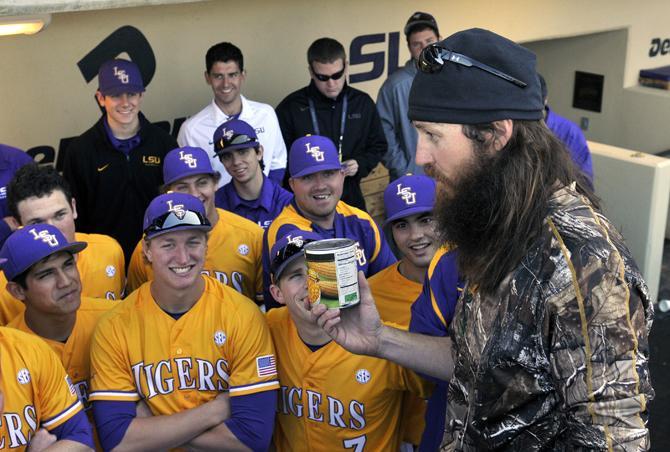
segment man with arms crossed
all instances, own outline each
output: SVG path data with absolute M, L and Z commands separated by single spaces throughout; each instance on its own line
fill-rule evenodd
M 112 237 L 100 234 L 86 234 L 75 231 L 75 221 L 78 215 L 76 199 L 72 196 L 68 182 L 52 167 L 41 167 L 35 163 L 24 166 L 17 172 L 8 187 L 8 206 L 11 213 L 20 225 L 25 227 L 40 223 L 49 224 L 59 229 L 68 242 L 85 242 L 88 246 L 76 255 L 76 264 L 81 280 L 82 296 L 100 299 L 121 300 L 125 280 L 125 263 L 122 249 Z M 4 325 L 23 311 L 24 305 L 6 290 L 0 290 L 0 320 Z M 0 275 L 0 286 L 7 285 L 3 275 Z
M 195 115 L 186 120 L 180 129 L 177 140 L 180 146 L 200 147 L 208 152 L 212 165 L 222 176 L 218 183 L 217 189 L 230 181 L 231 177 L 225 170 L 214 151 L 212 138 L 216 129 L 223 123 L 232 119 L 239 119 L 248 123 L 255 129 L 259 141 L 264 147 L 265 174 L 279 185 L 283 179 L 287 163 L 286 147 L 283 141 L 276 114 L 271 106 L 250 100 L 243 96 L 241 92 L 246 76 L 243 55 L 239 48 L 228 42 L 221 42 L 211 47 L 206 53 L 206 70 L 204 76 L 214 95 L 212 102 Z
M 648 335 L 653 315 L 646 285 L 619 232 L 599 211 L 598 202 L 562 145 L 543 123 L 543 104 L 532 52 L 494 33 L 477 28 L 457 33 L 436 45 L 424 49 L 410 95 L 409 115 L 419 131 L 417 159 L 438 182 L 437 210 L 442 238 L 458 247 L 458 267 L 466 282 L 446 338 L 404 332 L 381 324 L 364 278 L 360 278 L 364 300 L 359 308 L 341 313 L 318 305 L 312 311 L 326 331 L 352 351 L 388 358 L 417 371 L 450 381 L 444 447 L 471 450 L 491 449 L 524 450 L 620 449 L 647 450 L 650 446 L 646 425 L 647 403 L 653 396 L 648 367 Z
M 208 246 L 203 273 L 208 275 L 233 288 L 252 300 L 262 303 L 262 265 L 261 258 L 263 230 L 255 224 L 231 212 L 215 207 L 215 194 L 219 173 L 212 168 L 206 152 L 199 148 L 184 147 L 172 150 L 166 157 L 163 169 L 164 181 L 163 191 L 185 193 L 196 197 L 204 204 L 206 213 L 212 229 L 208 236 Z M 144 242 L 140 240 L 133 253 L 129 267 L 127 291 L 131 292 L 147 281 L 153 279 L 152 265 L 145 259 L 142 247 Z
M 408 99 L 412 82 L 417 72 L 417 62 L 420 54 L 424 47 L 439 40 L 439 32 L 437 22 L 432 15 L 422 12 L 415 12 L 408 20 L 404 28 L 408 48 L 411 57 L 404 66 L 390 75 L 380 88 L 377 98 L 377 107 L 386 139 L 388 143 L 388 149 L 383 159 L 384 166 L 388 169 L 391 182 L 404 174 L 423 174 L 423 168 L 415 163 L 417 132 L 408 117 Z
M 154 278 L 135 291 L 119 306 L 100 321 L 94 336 L 91 353 L 92 390 L 90 396 L 99 436 L 104 449 L 157 450 L 184 446 L 202 450 L 266 450 L 270 442 L 275 414 L 277 380 L 274 350 L 263 314 L 253 303 L 233 289 L 201 273 L 204 265 L 207 246 L 207 233 L 211 228 L 202 202 L 188 194 L 171 193 L 155 197 L 145 213 L 143 252 L 153 268 Z
M 403 435 L 403 397 L 410 392 L 424 398 L 429 394 L 430 386 L 414 373 L 386 360 L 352 354 L 333 341 L 315 322 L 305 305 L 307 298 L 307 270 L 302 248 L 304 243 L 320 238 L 315 233 L 299 231 L 279 240 L 272 249 L 272 295 L 284 307 L 272 310 L 266 315 L 277 352 L 281 390 L 274 440 L 277 451 L 289 451 L 302 447 L 312 450 L 327 451 L 346 450 L 399 451 Z

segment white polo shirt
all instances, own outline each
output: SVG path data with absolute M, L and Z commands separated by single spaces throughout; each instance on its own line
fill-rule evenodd
M 272 170 L 285 169 L 287 165 L 287 153 L 276 114 L 274 110 L 270 105 L 249 100 L 241 95 L 242 111 L 238 118 L 250 124 L 255 130 L 260 143 L 264 149 L 265 176 Z M 213 134 L 217 127 L 230 119 L 216 104 L 213 99 L 212 102 L 199 112 L 185 121 L 182 125 L 177 138 L 179 146 L 190 146 L 199 147 L 208 152 L 214 169 L 219 171 L 221 177 L 217 189 L 229 182 L 231 178 L 214 152 L 213 141 Z

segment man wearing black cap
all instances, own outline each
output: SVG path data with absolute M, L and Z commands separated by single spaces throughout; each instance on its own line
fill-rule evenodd
M 407 115 L 409 93 L 414 77 L 417 72 L 417 63 L 420 53 L 426 46 L 439 40 L 439 32 L 437 22 L 432 15 L 422 12 L 415 12 L 408 20 L 404 28 L 408 47 L 411 57 L 404 66 L 389 76 L 380 89 L 377 99 L 377 108 L 388 145 L 388 149 L 383 159 L 384 166 L 388 169 L 391 182 L 408 173 L 415 174 L 423 174 L 423 168 L 415 163 L 417 133 Z
M 544 125 L 542 97 L 532 52 L 487 30 L 474 29 L 461 32 L 423 50 L 409 100 L 409 115 L 419 132 L 416 159 L 437 182 L 436 210 L 442 239 L 458 247 L 457 267 L 467 281 L 445 338 L 408 333 L 382 325 L 363 277 L 361 307 L 341 313 L 316 305 L 312 311 L 329 334 L 352 351 L 383 357 L 429 375 L 450 380 L 444 446 L 464 450 L 647 450 L 650 446 L 646 425 L 647 403 L 653 396 L 648 367 L 648 336 L 653 314 L 647 287 L 621 235 L 599 211 L 599 203 L 582 174 L 576 170 L 562 144 Z

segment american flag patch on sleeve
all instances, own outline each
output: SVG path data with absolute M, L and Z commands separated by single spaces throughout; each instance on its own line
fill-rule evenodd
M 257 373 L 259 377 L 263 377 L 276 375 L 276 361 L 274 355 L 266 355 L 256 358 L 257 366 Z

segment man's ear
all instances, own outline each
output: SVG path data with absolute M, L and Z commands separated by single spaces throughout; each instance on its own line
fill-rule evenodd
M 100 107 L 104 107 L 104 97 L 100 91 L 96 91 L 96 92 L 95 96 L 97 100 Z
M 7 291 L 15 298 L 25 303 L 26 296 L 25 289 L 21 285 L 17 283 L 12 281 L 8 281 L 6 287 Z
M 499 151 L 504 148 L 509 141 L 511 137 L 513 130 L 513 121 L 510 119 L 506 119 L 504 120 L 494 121 L 493 124 L 494 130 L 495 130 L 493 142 L 493 148 L 495 151 Z
M 271 284 L 269 287 L 270 292 L 273 297 L 279 304 L 284 305 L 286 304 L 285 301 L 284 297 L 279 287 L 275 284 Z
M 142 252 L 147 263 L 151 264 L 151 256 L 150 245 L 149 247 L 150 242 L 148 240 L 144 239 L 142 241 Z

